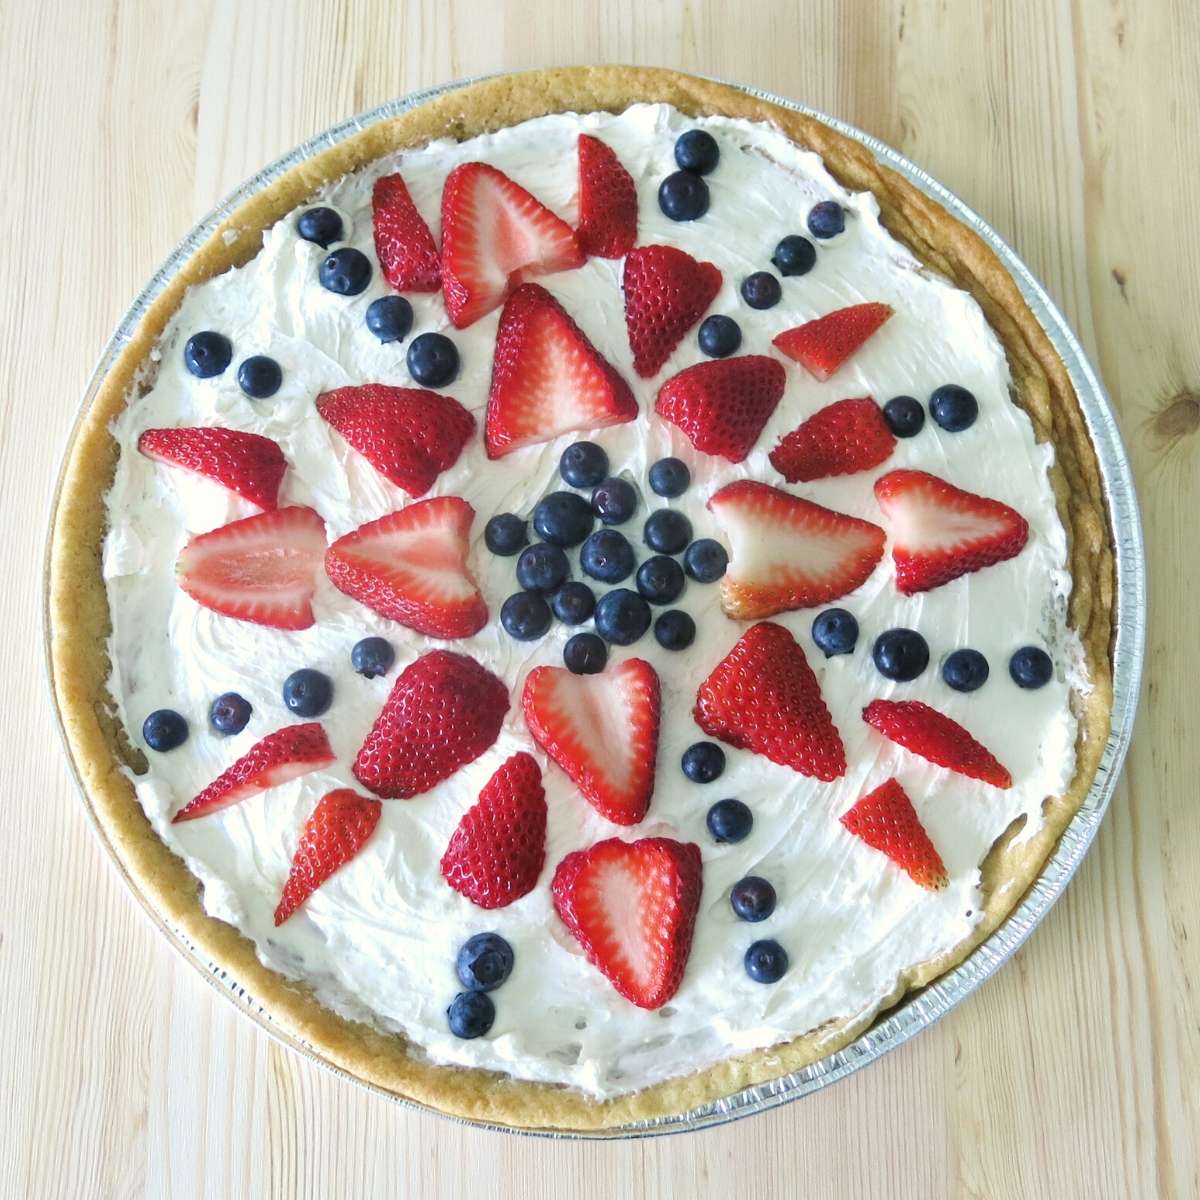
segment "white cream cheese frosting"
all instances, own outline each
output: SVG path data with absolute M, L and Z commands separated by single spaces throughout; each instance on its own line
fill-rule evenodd
M 979 864 L 996 838 L 1022 813 L 1036 829 L 1044 798 L 1062 792 L 1074 773 L 1073 636 L 1066 627 L 1066 542 L 1046 473 L 1054 455 L 1013 402 L 1004 351 L 973 300 L 924 268 L 881 227 L 873 197 L 846 193 L 819 162 L 769 126 L 715 117 L 692 120 L 663 105 L 636 105 L 621 114 L 551 115 L 459 144 L 444 140 L 385 159 L 323 190 L 376 270 L 370 287 L 356 298 L 329 294 L 316 281 L 322 248 L 298 238 L 293 217 L 277 223 L 252 262 L 191 290 L 163 336 L 152 390 L 132 400 L 112 429 L 122 451 L 109 498 L 104 568 L 112 619 L 110 692 L 135 741 L 149 711 L 168 706 L 186 715 L 192 736 L 132 781 L 153 827 L 203 884 L 204 909 L 252 938 L 265 965 L 308 982 L 331 1009 L 406 1035 L 433 1060 L 573 1085 L 599 1097 L 620 1094 L 875 1008 L 892 991 L 899 972 L 959 945 L 979 919 Z M 274 437 L 289 460 L 280 502 L 313 505 L 333 538 L 409 502 L 319 418 L 313 400 L 327 389 L 370 381 L 409 386 L 404 344 L 380 344 L 363 324 L 367 304 L 388 291 L 374 255 L 370 200 L 374 179 L 398 169 L 437 238 L 441 184 L 455 164 L 477 159 L 499 166 L 570 223 L 576 219 L 576 136 L 586 130 L 611 145 L 638 184 L 639 244 L 668 243 L 719 266 L 725 281 L 710 312 L 734 315 L 743 329 L 742 353 L 769 353 L 776 333 L 846 304 L 880 300 L 895 306 L 895 317 L 828 383 L 787 362 L 786 394 L 747 461 L 737 466 L 699 454 L 652 410 L 660 383 L 701 358 L 693 331 L 653 380 L 634 375 L 624 322 L 620 262 L 592 258 L 581 269 L 540 278 L 635 390 L 641 419 L 592 435 L 640 490 L 644 505 L 624 529 L 640 552 L 644 516 L 666 503 L 687 513 L 697 537 L 720 535 L 705 503 L 717 487 L 742 476 L 783 484 L 766 457 L 781 435 L 822 406 L 848 396 L 917 395 L 954 381 L 976 393 L 981 416 L 968 431 L 949 435 L 930 421 L 878 470 L 789 488 L 826 506 L 882 524 L 871 485 L 885 469 L 914 466 L 1016 507 L 1030 522 L 1030 543 L 1018 557 L 912 598 L 897 593 L 889 555 L 860 589 L 837 602 L 857 615 L 862 631 L 855 653 L 826 660 L 809 636 L 814 609 L 778 616 L 805 649 L 846 747 L 848 771 L 832 785 L 808 779 L 751 753 L 729 750 L 725 775 L 706 787 L 688 782 L 678 764 L 684 748 L 703 737 L 690 715 L 698 685 L 747 627 L 720 612 L 719 585 L 688 584 L 679 604 L 697 620 L 697 641 L 684 653 L 667 653 L 649 636 L 609 658 L 647 658 L 662 677 L 663 719 L 654 802 L 642 826 L 620 831 L 594 812 L 532 742 L 520 714 L 520 689 L 533 665 L 558 664 L 570 629 L 558 624 L 538 643 L 512 641 L 497 622 L 501 601 L 515 590 L 514 560 L 490 556 L 482 542 L 483 523 L 498 511 L 528 515 L 538 498 L 561 487 L 556 463 L 576 434 L 489 463 L 481 439 L 498 311 L 460 332 L 450 327 L 440 296 L 412 296 L 415 333 L 444 330 L 460 349 L 462 373 L 446 390 L 477 415 L 480 431 L 429 494 L 462 496 L 476 508 L 471 560 L 492 616 L 480 634 L 448 645 L 473 656 L 508 684 L 512 707 L 493 749 L 420 798 L 386 802 L 376 835 L 279 930 L 272 917 L 302 827 L 318 798 L 333 787 L 357 787 L 349 767 L 400 669 L 436 643 L 378 616 L 319 580 L 314 628 L 288 633 L 230 619 L 201 608 L 174 584 L 174 561 L 188 537 L 257 511 L 211 482 L 150 462 L 135 447 L 146 427 L 217 423 Z M 628 1004 L 582 954 L 553 911 L 548 881 L 565 854 L 605 837 L 667 834 L 700 844 L 705 870 L 693 951 L 679 993 L 657 1013 Z M 444 884 L 437 865 L 453 829 L 493 771 L 516 750 L 531 750 L 542 765 L 549 809 L 546 870 L 535 891 L 503 910 L 480 911 Z M 284 678 L 300 666 L 327 672 L 336 690 L 325 723 L 337 763 L 204 819 L 173 827 L 171 816 L 257 740 L 290 720 L 279 693 Z M 1015 785 L 1005 792 L 942 770 L 881 739 L 860 717 L 873 697 L 923 699 L 965 725 L 1011 770 Z M 931 894 L 842 828 L 837 816 L 892 774 L 902 782 L 950 872 L 949 887 Z M 457 946 L 484 929 L 502 933 L 517 953 L 513 976 L 493 995 L 498 1016 L 488 1037 L 460 1041 L 446 1027 Z M 751 311 L 737 293 L 745 275 L 766 268 L 776 241 L 803 228 L 811 204 L 832 197 L 848 209 L 846 233 L 819 246 L 812 272 L 783 280 L 779 305 Z M 679 132 L 706 127 L 722 148 L 706 217 L 683 225 L 667 220 L 655 201 Z M 931 646 L 931 665 L 914 683 L 894 684 L 875 671 L 869 651 L 875 635 L 896 625 L 919 629 Z M 217 379 L 196 380 L 183 367 L 183 342 L 202 328 L 231 338 L 235 362 Z M 774 914 L 757 926 L 737 921 L 728 904 L 731 885 L 749 873 L 767 877 L 780 897 Z M 984 652 L 992 666 L 988 684 L 969 696 L 948 689 L 937 668 L 946 653 L 966 645 Z M 737 846 L 716 845 L 704 827 L 708 806 L 731 795 L 754 810 L 753 833 Z M 1056 677 L 1040 691 L 1020 691 L 1007 674 L 1009 654 L 1029 642 L 1051 649 Z M 236 386 L 237 362 L 264 353 L 281 363 L 284 385 L 269 401 L 251 401 Z M 745 947 L 762 936 L 780 941 L 791 968 L 777 985 L 756 984 L 742 969 Z M 351 646 L 371 633 L 386 637 L 398 651 L 392 675 L 368 682 L 350 669 Z M 685 496 L 667 503 L 647 488 L 648 466 L 669 453 L 687 461 L 694 479 Z M 220 738 L 206 724 L 212 698 L 232 689 L 255 709 L 243 733 Z

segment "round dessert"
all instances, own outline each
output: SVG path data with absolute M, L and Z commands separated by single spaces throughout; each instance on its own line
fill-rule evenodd
M 1077 403 L 1044 335 L 987 248 L 936 206 L 822 123 L 684 75 L 612 68 L 538 73 L 478 84 L 360 133 L 284 176 L 233 216 L 147 315 L 76 442 L 55 533 L 52 585 L 54 684 L 89 796 L 132 873 L 171 921 L 254 991 L 273 1018 L 357 1076 L 448 1112 L 528 1127 L 595 1128 L 678 1111 L 796 1068 L 854 1037 L 883 1008 L 959 960 L 1000 921 L 1036 873 L 1093 776 L 1108 716 L 1109 542 Z M 685 772 L 686 750 L 716 743 L 722 770 Z M 897 396 L 929 409 L 925 423 L 883 407 Z

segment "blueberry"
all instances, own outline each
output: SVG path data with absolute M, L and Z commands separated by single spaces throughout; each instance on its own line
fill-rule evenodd
M 920 432 L 925 422 L 925 412 L 919 401 L 909 395 L 899 395 L 887 401 L 883 408 L 883 415 L 890 430 L 897 438 L 909 438 Z
M 296 223 L 297 232 L 301 238 L 326 248 L 332 243 L 343 240 L 344 230 L 342 218 L 336 210 L 328 207 L 321 206 L 308 209 L 300 214 Z
M 381 343 L 401 342 L 408 336 L 413 324 L 413 311 L 410 302 L 401 295 L 386 295 L 375 300 L 366 308 L 365 323 L 368 330 L 378 338 Z
M 632 547 L 624 535 L 612 528 L 602 528 L 586 537 L 580 552 L 580 567 L 588 575 L 604 583 L 618 583 L 628 578 L 637 563 Z
M 681 651 L 691 646 L 695 638 L 696 628 L 694 619 L 684 610 L 673 609 L 662 613 L 654 622 L 654 635 L 660 646 L 669 651 Z
M 252 705 L 238 693 L 228 692 L 216 697 L 209 708 L 209 722 L 217 732 L 227 736 L 237 734 L 244 729 L 252 713 Z
M 749 835 L 753 824 L 753 816 L 749 807 L 738 799 L 728 798 L 717 802 L 709 808 L 706 819 L 707 828 L 716 842 L 726 844 L 738 843 Z
M 678 171 L 666 177 L 659 186 L 658 199 L 660 209 L 670 219 L 677 222 L 691 221 L 702 217 L 709 209 L 709 190 L 704 180 L 697 175 L 686 171 Z
M 717 166 L 719 159 L 719 147 L 713 136 L 704 130 L 694 129 L 682 134 L 675 142 L 674 151 L 675 162 L 681 170 L 700 175 L 708 174 Z
M 333 696 L 333 684 L 328 676 L 316 670 L 305 668 L 293 672 L 283 683 L 282 696 L 285 706 L 295 715 L 308 718 L 318 717 L 329 709 Z
M 514 963 L 514 952 L 507 940 L 492 931 L 473 935 L 461 946 L 456 959 L 456 973 L 463 986 L 473 992 L 490 992 L 504 983 L 511 973 Z
M 569 574 L 569 563 L 563 550 L 559 547 L 543 543 L 535 543 L 522 551 L 516 565 L 516 580 L 523 589 L 551 593 L 565 582 Z
M 502 513 L 491 517 L 485 525 L 484 534 L 485 544 L 490 552 L 498 556 L 512 557 L 527 544 L 527 522 L 514 514 L 510 513 Z
M 741 346 L 742 336 L 740 327 L 733 318 L 718 313 L 705 319 L 698 329 L 698 342 L 700 350 L 707 356 L 713 358 L 724 358 L 734 353 Z
M 645 600 L 635 592 L 625 588 L 619 588 L 608 592 L 597 602 L 595 613 L 595 626 L 598 633 L 608 642 L 619 645 L 631 645 L 646 633 L 651 621 L 651 612 Z
M 910 681 L 918 677 L 927 667 L 929 659 L 929 649 L 926 641 L 918 632 L 905 628 L 894 628 L 879 635 L 873 646 L 872 655 L 876 668 L 887 678 L 902 682 Z
M 501 607 L 500 620 L 503 627 L 510 636 L 519 641 L 533 641 L 544 635 L 550 627 L 552 616 L 549 605 L 540 593 L 532 591 L 522 591 L 509 596 Z
M 936 388 L 930 397 L 929 406 L 932 417 L 939 426 L 948 432 L 961 432 L 973 425 L 978 415 L 978 403 L 974 395 L 967 389 L 956 384 L 947 384 Z
M 782 295 L 781 286 L 777 277 L 766 271 L 758 271 L 748 276 L 743 280 L 740 291 L 743 299 L 750 307 L 760 310 L 769 309 L 778 303 Z
M 679 458 L 669 457 L 657 461 L 649 468 L 648 481 L 651 488 L 656 494 L 666 498 L 675 498 L 684 493 L 690 484 L 690 470 Z
M 223 335 L 214 331 L 202 331 L 190 336 L 184 348 L 184 362 L 189 372 L 199 378 L 210 378 L 219 375 L 225 371 L 232 359 L 232 345 L 229 339 Z
M 639 566 L 636 577 L 636 586 L 639 593 L 652 604 L 661 605 L 673 603 L 683 591 L 685 579 L 683 570 L 674 559 L 665 555 L 656 555 L 647 559 Z
M 695 783 L 706 784 L 714 781 L 724 772 L 726 761 L 724 751 L 713 742 L 699 742 L 687 747 L 681 758 L 681 768 L 686 777 Z
M 776 893 L 774 887 L 767 880 L 757 876 L 748 876 L 735 883 L 730 894 L 730 901 L 733 911 L 741 920 L 754 923 L 764 920 L 772 914 L 776 906 Z
M 720 579 L 725 573 L 728 563 L 728 556 L 723 546 L 714 540 L 706 538 L 694 541 L 687 548 L 684 555 L 684 566 L 688 575 L 700 583 L 711 583 Z
M 784 277 L 804 275 L 815 265 L 816 251 L 812 242 L 800 235 L 787 235 L 778 243 L 771 262 Z
M 550 604 L 554 614 L 559 620 L 568 625 L 580 625 L 592 616 L 595 606 L 595 597 L 590 588 L 582 582 L 566 582 L 550 596 Z
M 821 239 L 832 238 L 843 232 L 845 225 L 845 211 L 836 201 L 822 201 L 815 205 L 808 214 L 807 222 L 810 233 L 815 237 Z
M 533 513 L 533 527 L 543 540 L 552 544 L 567 547 L 578 545 L 587 537 L 593 526 L 594 516 L 589 502 L 575 492 L 559 491 L 548 495 L 538 502 Z
M 494 1004 L 489 996 L 479 991 L 468 991 L 457 995 L 447 1010 L 447 1017 L 450 1030 L 455 1036 L 464 1039 L 472 1039 L 485 1035 L 492 1027 L 495 1017 Z
M 691 523 L 683 513 L 670 509 L 661 509 L 652 513 L 647 519 L 643 528 L 643 539 L 651 549 L 664 554 L 677 554 L 684 550 L 692 536 Z
M 744 961 L 745 970 L 751 979 L 766 984 L 778 982 L 788 970 L 789 962 L 787 953 L 779 943 L 771 939 L 755 941 L 745 952 Z
M 382 637 L 372 636 L 360 640 L 353 647 L 351 653 L 351 665 L 355 672 L 369 679 L 387 675 L 394 664 L 395 652 L 391 644 Z
M 607 477 L 609 462 L 607 454 L 602 447 L 592 442 L 582 441 L 571 444 L 564 450 L 560 459 L 559 470 L 562 479 L 570 486 L 580 488 L 591 488 L 602 482 Z
M 183 744 L 188 738 L 188 726 L 184 717 L 174 710 L 166 709 L 152 711 L 145 719 L 142 730 L 144 742 L 152 749 L 159 752 L 166 752 L 174 749 Z
M 985 656 L 977 650 L 967 648 L 957 650 L 948 655 L 942 664 L 942 677 L 947 686 L 959 692 L 972 692 L 983 686 L 989 676 L 989 665 Z
M 572 636 L 566 643 L 563 652 L 564 665 L 574 674 L 593 674 L 602 672 L 606 664 L 608 652 L 606 643 L 594 633 L 580 633 Z
M 319 281 L 322 287 L 335 294 L 346 296 L 358 295 L 365 290 L 371 281 L 372 269 L 370 262 L 362 252 L 352 247 L 346 246 L 332 252 L 325 257 L 319 268 Z
M 622 524 L 632 517 L 637 508 L 638 500 L 636 489 L 628 481 L 611 476 L 593 489 L 590 497 L 592 508 L 603 524 L 610 525 Z
M 267 399 L 278 391 L 282 382 L 282 371 L 277 361 L 265 355 L 255 355 L 244 360 L 239 366 L 237 374 L 237 381 L 242 391 L 249 397 L 256 399 Z
M 459 368 L 459 355 L 455 343 L 445 335 L 430 332 L 419 335 L 410 343 L 406 357 L 407 370 L 414 381 L 427 388 L 437 388 L 447 385 L 456 378 Z
M 1012 656 L 1009 663 L 1010 676 L 1017 685 L 1024 689 L 1035 689 L 1040 688 L 1049 682 L 1053 675 L 1053 664 L 1051 658 L 1043 649 L 1033 646 L 1026 646 L 1017 650 Z
M 859 633 L 859 626 L 856 618 L 847 609 L 833 608 L 821 612 L 812 622 L 811 631 L 814 642 L 824 653 L 827 658 L 833 656 L 853 653 Z

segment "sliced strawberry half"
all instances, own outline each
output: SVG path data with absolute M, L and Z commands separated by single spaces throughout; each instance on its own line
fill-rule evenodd
M 377 179 L 373 189 L 372 200 L 375 248 L 385 280 L 398 291 L 435 292 L 441 288 L 440 259 L 430 229 L 413 202 L 403 178 L 397 173 Z
M 323 726 L 316 721 L 284 727 L 264 737 L 205 788 L 174 816 L 173 823 L 188 821 L 228 808 L 256 794 L 332 764 L 335 758 Z
M 959 489 L 939 477 L 918 470 L 898 469 L 883 476 L 875 482 L 875 495 L 889 527 L 898 588 L 904 595 L 929 590 L 959 577 L 1016 556 L 1028 541 L 1029 524 L 1016 510 L 1001 502 Z
M 800 364 L 820 382 L 829 379 L 893 314 L 893 308 L 885 303 L 871 302 L 842 308 L 777 335 L 772 342 L 780 351 Z
M 326 547 L 325 524 L 313 509 L 297 506 L 274 510 L 237 521 L 192 538 L 179 555 L 176 569 L 179 586 L 201 605 L 221 614 L 261 625 L 290 630 L 306 629 L 315 623 L 311 602 L 315 587 L 315 577 Z
M 889 740 L 937 765 L 1002 789 L 1012 787 L 1011 773 L 962 726 L 932 707 L 919 701 L 895 701 L 876 699 L 863 710 L 863 719 Z
M 438 649 L 422 656 L 400 673 L 385 704 L 362 745 L 353 764 L 353 775 L 371 792 L 383 798 L 409 798 L 427 791 L 488 750 L 497 738 L 509 703 L 505 684 L 471 657 Z
M 821 695 L 820 686 L 799 644 L 785 627 L 767 621 L 750 627 L 699 687 L 694 712 L 695 721 L 706 733 L 740 749 L 747 749 L 809 777 L 831 782 L 846 772 L 844 745 Z
M 783 437 L 769 456 L 771 463 L 789 483 L 805 482 L 833 476 L 857 473 L 879 466 L 892 454 L 896 441 L 879 407 L 871 397 L 840 400 L 821 409 Z
M 700 363 L 686 369 L 665 382 L 658 393 L 656 407 L 659 416 L 677 426 L 700 452 L 723 457 L 734 463 L 742 462 L 752 449 L 783 394 L 786 382 L 786 371 L 782 364 L 768 356 L 748 355 Z
M 428 491 L 442 471 L 452 466 L 475 429 L 475 417 L 452 397 L 424 389 L 395 387 L 381 384 L 366 384 L 335 389 L 319 396 L 316 403 L 320 415 L 383 476 L 416 499 Z
M 501 304 L 511 290 L 530 277 L 579 267 L 586 260 L 573 230 L 523 188 L 493 166 L 471 161 L 453 169 L 445 182 L 442 200 L 442 275 L 445 303 L 454 326 L 464 329 Z
M 731 550 L 730 566 L 722 580 L 722 607 L 729 616 L 739 619 L 755 619 L 794 609 L 823 605 L 844 596 L 866 581 L 882 557 L 886 540 L 883 530 L 873 524 L 823 507 L 758 481 L 738 480 L 718 490 L 707 504 L 729 541 Z
M 477 803 L 465 813 L 457 827 L 440 862 L 441 873 L 448 885 L 480 908 L 491 909 L 507 906 L 534 889 L 544 864 L 547 817 L 547 808 L 539 767 L 531 755 L 523 752 L 513 755 L 493 775 L 481 792 Z
M 485 443 L 489 458 L 496 459 L 521 448 L 552 440 L 564 433 L 598 429 L 633 420 L 638 416 L 638 406 L 628 385 L 596 349 L 554 297 L 538 284 L 525 284 L 515 290 L 505 303 L 498 328 L 485 426 Z
M 920 821 L 909 797 L 895 778 L 891 778 L 869 793 L 861 797 L 840 819 L 846 829 L 874 849 L 881 851 L 920 886 L 929 890 L 941 890 L 948 882 L 946 869 L 938 852 Z
M 383 616 L 432 637 L 452 639 L 471 636 L 487 624 L 488 609 L 467 564 L 470 528 L 475 514 L 471 505 L 458 497 L 437 497 L 413 503 L 404 509 L 364 525 L 334 542 L 325 553 L 325 572 L 338 589 Z
M 153 460 L 182 468 L 215 481 L 236 494 L 265 510 L 276 509 L 280 484 L 287 467 L 287 462 L 279 445 L 272 439 L 256 434 L 220 427 L 149 428 L 139 436 L 138 449 Z
M 627 331 L 637 375 L 649 378 L 660 369 L 691 328 L 699 321 L 716 296 L 722 284 L 722 274 L 714 264 L 697 260 L 679 249 L 660 244 L 635 248 L 626 257 L 622 280 Z
M 347 787 L 330 791 L 318 802 L 303 829 L 274 917 L 275 927 L 280 926 L 324 883 L 340 868 L 356 856 L 375 830 L 382 812 L 381 801 L 362 796 Z
M 637 198 L 635 182 L 611 148 L 593 136 L 581 134 L 578 139 L 579 199 L 579 224 L 576 232 L 582 250 L 586 255 L 607 258 L 620 258 L 627 254 L 635 244 L 637 232 Z
M 526 681 L 523 696 L 524 721 L 537 743 L 569 777 L 589 803 L 608 820 L 621 825 L 632 825 L 642 820 L 648 810 L 654 786 L 660 715 L 660 684 L 656 671 L 644 660 L 630 659 L 597 675 L 576 675 L 563 668 L 543 666 L 533 669 Z
M 661 1009 L 679 990 L 689 958 L 702 887 L 700 847 L 661 836 L 628 843 L 614 837 L 568 855 L 558 866 L 551 886 L 556 911 L 585 952 L 586 958 L 604 974 L 620 994 L 642 1009 Z

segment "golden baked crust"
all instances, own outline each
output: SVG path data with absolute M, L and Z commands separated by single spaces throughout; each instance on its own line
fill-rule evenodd
M 319 1004 L 306 988 L 261 965 L 251 941 L 202 910 L 197 881 L 150 828 L 123 768 L 145 769 L 144 756 L 131 747 L 107 700 L 109 609 L 100 567 L 107 492 L 119 451 L 108 431 L 187 288 L 253 258 L 265 229 L 305 201 L 316 188 L 387 153 L 448 135 L 463 139 L 549 113 L 622 109 L 637 101 L 667 102 L 688 114 L 717 113 L 772 123 L 800 145 L 819 152 L 831 174 L 850 189 L 874 193 L 886 228 L 922 260 L 974 296 L 1006 348 L 1016 401 L 1028 414 L 1039 441 L 1052 441 L 1057 455 L 1051 477 L 1067 538 L 1073 581 L 1068 620 L 1083 642 L 1090 689 L 1072 696 L 1079 722 L 1076 775 L 1067 793 L 1046 799 L 1043 828 L 1017 846 L 1009 829 L 983 863 L 984 918 L 969 940 L 943 956 L 905 971 L 883 1008 L 957 964 L 1003 920 L 1038 873 L 1092 782 L 1107 735 L 1112 698 L 1110 653 L 1114 591 L 1113 539 L 1108 527 L 1095 454 L 1064 365 L 998 259 L 981 239 L 853 140 L 815 120 L 715 83 L 663 69 L 595 67 L 535 71 L 476 83 L 370 127 L 298 166 L 236 210 L 188 262 L 149 309 L 80 424 L 65 471 L 51 531 L 48 624 L 53 682 L 70 752 L 93 813 L 137 891 L 202 955 L 226 968 L 268 1010 L 275 1024 L 354 1076 L 411 1100 L 457 1116 L 526 1128 L 594 1130 L 686 1110 L 802 1067 L 848 1043 L 875 1019 L 873 1014 L 829 1025 L 786 1044 L 725 1061 L 709 1069 L 603 1102 L 563 1086 L 519 1081 L 490 1072 L 429 1064 L 402 1038 L 341 1018 Z

